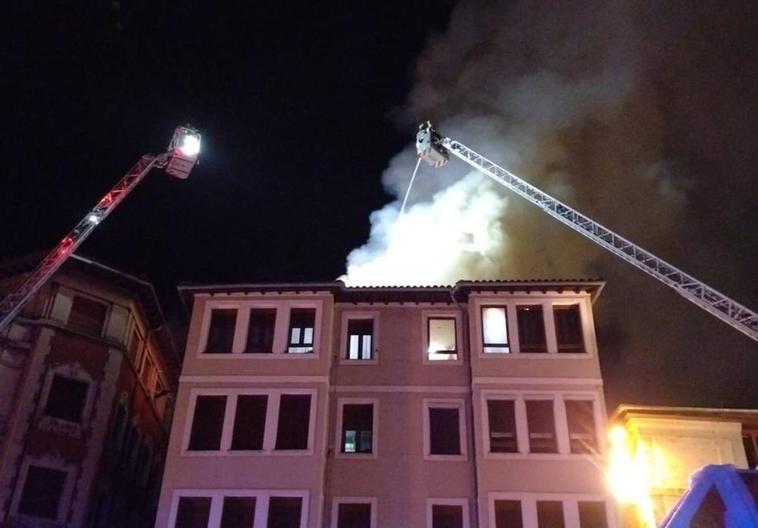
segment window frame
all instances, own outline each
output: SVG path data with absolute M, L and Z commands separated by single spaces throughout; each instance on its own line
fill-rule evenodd
M 486 428 L 483 435 L 485 454 L 490 455 L 514 455 L 525 452 L 521 441 L 519 431 L 519 419 L 518 398 L 514 395 L 497 394 L 483 399 L 483 423 Z M 489 401 L 501 401 L 512 402 L 514 411 L 515 435 L 517 450 L 516 452 L 493 452 L 491 444 L 491 426 L 489 414 Z
M 511 315 L 510 312 L 514 309 L 512 305 L 506 304 L 482 303 L 477 305 L 479 321 L 480 349 L 480 356 L 489 357 L 496 357 L 512 355 L 514 351 L 512 335 Z M 485 341 L 484 309 L 502 309 L 504 312 L 507 343 L 504 351 L 494 352 L 488 352 L 484 350 L 488 345 Z M 497 345 L 489 345 L 490 346 L 499 346 Z
M 424 398 L 422 403 L 423 413 L 423 429 L 424 441 L 423 445 L 424 453 L 424 460 L 431 461 L 468 461 L 468 442 L 465 411 L 466 407 L 464 399 L 448 399 Z M 458 409 L 459 442 L 461 453 L 448 455 L 431 453 L 431 430 L 429 410 L 433 408 L 452 409 Z
M 431 310 L 422 312 L 422 341 L 423 365 L 444 365 L 459 366 L 463 364 L 463 358 L 465 346 L 462 331 L 462 318 L 459 310 Z M 429 358 L 429 354 L 430 322 L 433 319 L 454 319 L 455 335 L 456 359 L 441 359 L 433 360 Z
M 320 358 L 323 337 L 324 305 L 323 298 L 295 298 L 284 300 L 253 299 L 236 300 L 220 299 L 210 297 L 203 303 L 200 328 L 195 345 L 195 358 L 202 360 L 239 360 L 256 361 L 283 360 L 297 358 L 303 360 Z M 252 309 L 276 309 L 272 353 L 245 353 L 249 328 L 250 314 Z M 237 317 L 234 332 L 232 349 L 230 353 L 205 353 L 209 334 L 211 313 L 215 309 L 237 309 Z M 288 353 L 289 343 L 289 322 L 291 309 L 315 309 L 314 336 L 314 350 L 310 353 Z
M 50 428 L 64 435 L 75 436 L 87 425 L 91 417 L 94 404 L 94 398 L 96 390 L 94 378 L 77 362 L 58 365 L 49 369 L 45 376 L 38 405 L 37 416 L 38 421 L 48 423 Z M 55 375 L 86 383 L 88 384 L 87 391 L 79 422 L 73 422 L 45 414 L 45 410 Z M 75 427 L 76 431 L 70 429 Z
M 286 347 L 283 354 L 299 356 L 307 356 L 315 354 L 318 343 L 316 331 L 318 327 L 317 322 L 317 312 L 316 308 L 308 306 L 291 306 L 287 312 L 286 337 L 287 335 Z M 312 348 L 309 352 L 291 352 L 290 348 L 307 348 L 308 344 L 303 341 L 303 337 L 301 334 L 301 342 L 293 343 L 291 334 L 293 329 L 292 325 L 293 313 L 295 310 L 308 311 L 313 311 L 313 324 L 311 344 Z
M 318 409 L 318 389 L 300 388 L 288 388 L 276 389 L 264 388 L 210 389 L 196 388 L 191 389 L 182 433 L 181 456 L 199 457 L 210 456 L 309 456 L 314 453 L 316 416 Z M 237 402 L 239 395 L 267 395 L 267 407 L 264 432 L 263 445 L 261 450 L 231 450 Z M 278 426 L 280 401 L 283 394 L 290 395 L 310 395 L 308 438 L 307 449 L 284 450 L 275 448 Z M 196 405 L 198 396 L 226 396 L 227 398 L 222 427 L 220 446 L 219 450 L 189 450 L 189 443 Z
M 589 457 L 593 458 L 604 455 L 607 449 L 604 432 L 607 425 L 607 420 L 603 410 L 605 406 L 602 393 L 590 390 L 517 390 L 481 389 L 478 401 L 479 408 L 477 418 L 482 425 L 482 442 L 477 444 L 477 449 L 482 449 L 481 456 L 486 459 L 564 460 L 576 460 Z M 558 451 L 554 453 L 530 453 L 526 407 L 526 400 L 549 400 L 553 402 L 553 418 L 555 423 L 556 439 Z M 518 453 L 494 453 L 490 452 L 489 431 L 488 400 L 514 400 Z M 569 432 L 565 401 L 573 400 L 591 401 L 596 434 L 597 454 L 579 453 L 571 453 Z
M 377 505 L 378 502 L 376 497 L 339 496 L 332 499 L 331 517 L 330 528 L 338 528 L 338 519 L 339 505 L 344 504 L 370 504 L 371 508 L 371 528 L 378 528 L 377 520 L 378 516 Z
M 552 312 L 552 307 L 549 302 L 542 300 L 538 301 L 520 300 L 514 303 L 514 310 L 516 318 L 516 325 L 515 329 L 518 337 L 518 353 L 525 356 L 532 357 L 543 357 L 556 352 L 554 329 L 549 328 L 548 320 L 552 323 L 553 319 Z M 544 334 L 545 350 L 537 352 L 533 351 L 524 351 L 522 342 L 521 329 L 519 323 L 519 308 L 540 307 L 542 314 L 542 329 Z
M 92 337 L 99 338 L 106 336 L 110 325 L 111 312 L 113 308 L 113 303 L 105 299 L 93 296 L 78 290 L 68 289 L 71 293 L 71 303 L 69 307 L 65 322 L 66 328 L 78 333 Z M 99 304 L 105 308 L 103 319 L 100 329 L 98 333 L 91 333 L 74 325 L 70 325 L 70 320 L 73 309 L 74 303 L 77 297 L 85 299 L 91 302 Z
M 470 528 L 469 498 L 427 498 L 426 503 L 426 528 L 433 528 L 433 506 L 437 505 L 442 506 L 461 506 L 463 519 L 462 528 Z
M 74 485 L 76 480 L 74 477 L 74 466 L 71 464 L 65 464 L 61 457 L 49 455 L 38 457 L 24 457 L 19 474 L 17 484 L 12 492 L 12 497 L 9 510 L 11 515 L 17 516 L 22 519 L 31 520 L 33 524 L 44 519 L 44 522 L 51 522 L 57 525 L 64 522 L 71 503 Z M 66 475 L 62 491 L 58 501 L 58 508 L 56 520 L 22 514 L 18 512 L 18 510 L 26 483 L 30 466 L 35 466 L 47 469 L 65 472 Z
M 357 459 L 376 459 L 378 455 L 379 441 L 378 443 L 379 417 L 379 398 L 339 397 L 337 404 L 337 422 L 335 432 L 335 447 L 334 458 Z M 372 414 L 372 453 L 342 453 L 342 442 L 343 410 L 345 405 L 350 405 L 353 404 L 369 404 L 373 405 Z
M 496 528 L 495 519 L 495 500 L 509 500 L 520 501 L 523 527 L 537 526 L 537 501 L 560 501 L 563 506 L 564 523 L 566 527 L 580 527 L 579 521 L 578 502 L 603 502 L 605 506 L 606 518 L 608 528 L 618 528 L 612 497 L 610 495 L 578 493 L 539 493 L 517 492 L 494 492 L 487 493 L 487 514 L 490 528 Z
M 587 340 L 587 336 L 585 336 L 585 328 L 583 311 L 582 306 L 583 302 L 577 301 L 575 302 L 552 302 L 551 307 L 553 323 L 553 327 L 557 354 L 563 354 L 569 356 L 582 356 L 588 353 Z M 561 350 L 558 338 L 557 312 L 561 310 L 567 310 L 576 307 L 579 324 L 578 330 L 581 341 L 579 348 L 575 350 Z
M 338 362 L 341 365 L 375 365 L 379 364 L 379 350 L 377 345 L 379 336 L 379 313 L 376 311 L 347 311 L 342 313 L 341 320 L 340 350 Z M 352 359 L 348 358 L 346 353 L 348 349 L 348 325 L 350 320 L 368 320 L 372 320 L 373 324 L 372 344 L 371 359 Z
M 211 505 L 209 517 L 208 528 L 219 528 L 222 514 L 224 497 L 254 497 L 256 501 L 253 528 L 267 528 L 269 505 L 270 499 L 274 497 L 301 498 L 302 502 L 300 528 L 307 528 L 310 511 L 310 490 L 296 489 L 251 489 L 247 488 L 241 489 L 225 488 L 227 489 L 175 489 L 172 494 L 169 513 L 168 526 L 172 528 L 176 528 L 176 520 L 180 497 L 207 497 L 211 499 Z

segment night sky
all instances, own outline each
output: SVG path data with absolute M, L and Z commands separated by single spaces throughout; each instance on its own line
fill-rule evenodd
M 174 287 L 181 282 L 331 281 L 345 271 L 345 257 L 369 238 L 369 214 L 393 200 L 381 181 L 389 162 L 412 142 L 416 123 L 423 118 L 453 121 L 463 113 L 483 113 L 495 65 L 483 76 L 465 66 L 490 52 L 488 40 L 518 46 L 518 32 L 498 38 L 499 27 L 525 27 L 546 42 L 558 39 L 580 49 L 594 35 L 570 28 L 584 15 L 552 9 L 560 3 L 501 2 L 503 9 L 490 12 L 483 3 L 421 0 L 410 2 L 247 2 L 80 2 L 76 7 L 17 2 L 3 7 L 5 46 L 1 53 L 3 191 L 0 202 L 5 229 L 0 256 L 11 257 L 53 246 L 144 153 L 162 151 L 176 125 L 189 122 L 203 131 L 202 162 L 185 182 L 155 172 L 84 243 L 78 252 L 154 282 L 172 319 L 181 316 Z M 758 307 L 758 216 L 756 202 L 758 66 L 755 4 L 731 1 L 726 15 L 718 2 L 703 2 L 693 14 L 684 2 L 672 2 L 663 14 L 645 10 L 638 24 L 656 29 L 640 40 L 645 59 L 624 111 L 641 115 L 654 106 L 656 116 L 629 131 L 628 146 L 652 136 L 660 147 L 652 160 L 666 168 L 665 192 L 683 197 L 673 228 L 657 230 L 668 206 L 624 197 L 611 186 L 580 202 L 584 212 L 614 227 L 754 309 Z M 553 254 L 549 244 L 522 246 L 552 264 L 544 267 L 503 266 L 520 274 L 504 278 L 599 276 L 610 282 L 597 309 L 602 364 L 610 401 L 721 406 L 758 406 L 758 346 L 615 259 L 595 256 L 590 246 L 535 214 L 528 227 L 570 240 Z M 603 151 L 593 134 L 609 120 L 592 115 L 560 130 L 560 142 L 567 152 L 564 172 L 619 165 L 586 153 Z M 553 69 L 570 78 L 582 69 L 581 61 L 571 61 L 577 71 L 562 71 L 567 61 L 550 64 L 538 52 L 523 53 L 514 68 Z M 588 253 L 587 262 L 560 267 L 565 252 Z M 490 145 L 473 142 L 485 155 L 497 156 Z M 553 18 L 560 30 L 531 23 Z M 640 297 L 656 299 L 653 305 L 633 306 Z M 526 162 L 520 169 L 533 168 L 539 182 L 542 169 Z M 649 155 L 629 148 L 625 156 Z

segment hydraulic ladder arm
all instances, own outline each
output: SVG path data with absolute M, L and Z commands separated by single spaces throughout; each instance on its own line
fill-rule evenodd
M 525 181 L 459 142 L 440 135 L 428 122 L 420 126 L 416 141 L 418 156 L 433 166 L 438 167 L 445 163 L 452 154 L 535 205 L 551 216 L 649 275 L 673 288 L 679 294 L 754 340 L 758 343 L 758 314 L 640 247 Z

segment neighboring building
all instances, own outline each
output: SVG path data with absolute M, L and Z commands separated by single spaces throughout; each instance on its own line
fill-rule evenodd
M 147 282 L 84 258 L 73 255 L 30 301 L 0 339 L 0 527 L 151 527 L 154 521 L 179 367 L 179 361 L 152 286 Z M 1 290 L 8 292 L 39 260 L 26 258 L 0 265 Z
M 628 457 L 640 470 L 645 482 L 638 483 L 639 491 L 634 499 L 635 506 L 642 510 L 651 510 L 648 514 L 658 526 L 689 487 L 691 476 L 704 466 L 712 464 L 730 464 L 739 469 L 757 468 L 758 462 L 758 410 L 647 406 L 621 404 L 611 418 L 612 425 L 624 427 L 625 433 L 625 449 L 629 451 Z
M 592 307 L 604 283 L 596 281 L 508 281 L 500 282 L 460 282 L 453 287 L 345 287 L 343 283 L 266 285 L 240 284 L 179 287 L 192 315 L 156 525 L 160 528 L 375 528 L 379 527 L 486 528 L 554 526 L 597 528 L 617 526 L 615 508 L 607 493 L 603 468 L 606 418 Z

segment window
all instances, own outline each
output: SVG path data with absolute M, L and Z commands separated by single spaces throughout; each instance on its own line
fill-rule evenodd
M 87 399 L 89 383 L 61 376 L 56 374 L 53 377 L 43 413 L 48 416 L 75 423 L 80 423 Z
M 270 497 L 267 528 L 300 528 L 300 523 L 302 508 L 302 498 L 298 497 Z
M 505 307 L 482 307 L 482 321 L 483 353 L 509 353 L 510 351 L 508 336 L 507 319 L 507 312 Z
M 578 505 L 580 525 L 581 528 L 607 528 L 607 523 L 605 503 L 600 501 L 579 501 Z
M 240 497 L 228 496 L 223 498 L 223 508 L 219 528 L 251 528 L 254 522 L 256 503 L 256 497 Z
M 128 353 L 129 358 L 132 363 L 136 367 L 140 349 L 141 349 L 143 341 L 139 331 L 135 328 L 132 333 L 132 336 L 129 344 Z
M 540 501 L 536 501 L 538 525 L 539 528 L 564 528 L 565 524 L 563 512 L 563 505 L 561 501 Z
M 441 407 L 428 407 L 429 433 L 429 454 L 434 455 L 461 455 L 460 421 L 459 408 Z
M 755 469 L 758 464 L 758 435 L 749 433 L 745 433 L 742 437 L 748 466 L 748 469 Z
M 371 360 L 373 352 L 373 329 L 374 323 L 373 319 L 348 319 L 346 358 L 352 360 Z
M 346 404 L 342 406 L 342 430 L 341 453 L 372 453 L 373 447 L 373 416 L 374 408 L 373 404 Z
M 205 353 L 211 354 L 228 353 L 232 353 L 237 315 L 237 309 L 212 309 Z
M 517 500 L 494 500 L 495 528 L 522 528 L 523 526 L 521 503 Z
M 33 465 L 29 465 L 21 497 L 18 506 L 18 514 L 48 519 L 57 520 L 59 505 L 66 481 L 67 472 Z
M 100 336 L 104 327 L 108 307 L 104 304 L 86 297 L 75 295 L 72 304 L 68 320 L 68 326 L 91 335 Z
M 559 305 L 553 306 L 556 334 L 558 353 L 580 353 L 584 352 L 584 347 L 580 314 L 580 306 L 577 304 L 568 306 Z
M 263 450 L 263 445 L 268 399 L 267 395 L 240 395 L 237 399 L 236 409 L 231 447 L 232 450 Z
M 196 400 L 188 450 L 216 450 L 220 449 L 227 396 L 205 396 L 197 396 Z
M 527 421 L 529 440 L 529 449 L 530 453 L 557 453 L 557 446 L 555 430 L 555 425 L 552 400 L 528 400 L 526 403 Z
M 269 354 L 273 352 L 274 331 L 275 329 L 276 309 L 254 309 L 250 310 L 250 315 L 245 353 L 264 353 Z
M 428 336 L 427 351 L 429 360 L 457 360 L 456 341 L 456 320 L 453 318 L 434 318 L 430 317 L 428 320 Z
M 301 395 L 281 394 L 276 441 L 276 450 L 303 450 L 308 448 L 310 409 L 311 395 Z
M 463 528 L 464 524 L 464 517 L 463 506 L 459 505 L 452 505 L 432 504 L 432 528 Z
M 516 430 L 515 408 L 514 401 L 510 400 L 487 400 L 488 414 L 490 453 L 518 453 L 518 444 Z
M 527 305 L 525 306 L 517 306 L 517 317 L 520 348 L 521 353 L 543 353 L 547 352 L 545 332 L 542 307 L 538 305 Z
M 175 526 L 183 528 L 207 528 L 210 515 L 211 501 L 211 497 L 180 497 L 178 507 Z
M 566 400 L 565 403 L 568 427 L 570 447 L 570 453 L 597 453 L 597 445 L 594 416 L 593 407 L 593 402 L 584 400 Z
M 288 353 L 312 353 L 314 348 L 315 309 L 292 308 L 290 317 L 289 340 Z
M 336 528 L 372 528 L 372 518 L 371 503 L 345 502 L 338 504 Z

